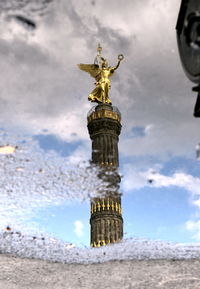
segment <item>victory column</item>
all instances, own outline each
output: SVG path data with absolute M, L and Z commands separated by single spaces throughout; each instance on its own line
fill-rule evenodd
M 91 230 L 91 247 L 98 247 L 119 241 L 123 238 L 123 223 L 121 203 L 121 197 L 119 190 L 120 177 L 118 173 L 119 162 L 118 159 L 118 139 L 121 129 L 121 115 L 118 109 L 112 105 L 111 101 L 109 98 L 110 82 L 109 78 L 113 75 L 123 59 L 124 58 L 121 53 L 118 57 L 118 64 L 114 67 L 110 67 L 106 59 L 101 55 L 102 49 L 100 44 L 97 49 L 98 53 L 93 64 L 80 64 L 78 65 L 80 69 L 89 73 L 96 81 L 94 90 L 88 95 L 88 100 L 92 102 L 97 102 L 98 104 L 89 111 L 87 119 L 88 121 L 88 129 L 92 143 L 92 163 L 98 166 L 100 169 L 99 177 L 102 177 L 108 184 L 106 192 L 102 192 L 102 197 L 94 198 L 91 201 L 91 216 L 90 220 Z

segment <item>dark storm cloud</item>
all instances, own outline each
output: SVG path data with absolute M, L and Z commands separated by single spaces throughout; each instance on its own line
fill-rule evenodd
M 23 11 L 27 13 L 32 13 L 30 12 L 37 14 L 44 12 L 48 8 L 50 3 L 54 1 L 55 0 L 39 0 L 41 1 L 33 0 L 10 0 L 8 1 L 0 0 L 0 9 L 1 13 L 4 12 L 9 13 L 17 11 Z
M 3 98 L 9 102 L 16 105 L 16 109 L 18 109 L 18 113 L 27 113 L 38 115 L 46 113 L 56 114 L 56 104 L 47 105 L 48 101 L 50 104 L 54 97 L 52 94 L 55 93 L 55 85 L 51 85 L 52 81 L 55 81 L 55 76 L 53 72 L 54 70 L 58 69 L 58 64 L 52 60 L 46 51 L 42 51 L 42 49 L 36 45 L 30 45 L 26 44 L 22 41 L 15 40 L 11 46 L 9 41 L 1 41 L 2 43 L 0 50 L 3 57 L 0 59 L 1 65 L 4 69 L 4 73 L 2 76 L 2 80 L 1 84 L 2 88 L 1 93 L 1 98 Z M 1 110 L 6 114 L 5 108 L 1 106 Z M 42 86 L 42 90 L 38 93 L 38 87 Z M 56 91 L 58 97 L 59 91 L 59 87 Z M 12 109 L 11 105 L 10 109 Z

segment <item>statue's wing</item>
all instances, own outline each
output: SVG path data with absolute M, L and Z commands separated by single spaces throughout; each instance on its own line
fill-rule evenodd
M 82 70 L 89 73 L 92 77 L 96 78 L 101 71 L 98 65 L 96 64 L 78 64 L 78 67 Z

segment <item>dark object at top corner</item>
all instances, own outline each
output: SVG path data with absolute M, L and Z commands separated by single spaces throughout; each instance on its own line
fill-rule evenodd
M 177 38 L 179 51 L 182 63 L 185 71 L 190 80 L 196 83 L 200 84 L 200 64 L 199 66 L 200 60 L 200 0 L 182 0 L 180 10 L 176 27 L 177 33 Z
M 193 82 L 197 84 L 197 85 L 193 90 L 198 92 L 198 96 L 195 107 L 194 112 L 194 117 L 200 117 L 200 0 L 182 0 L 179 13 L 176 27 L 177 33 L 177 39 L 179 52 L 183 68 L 188 78 Z

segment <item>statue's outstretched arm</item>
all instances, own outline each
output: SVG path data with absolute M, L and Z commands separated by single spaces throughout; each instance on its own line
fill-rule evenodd
M 120 63 L 124 58 L 125 57 L 121 54 L 119 55 L 118 56 L 118 61 L 117 65 L 113 68 L 114 71 L 119 67 Z
M 114 67 L 113 68 L 114 72 L 119 66 L 121 61 L 119 60 L 116 66 Z

